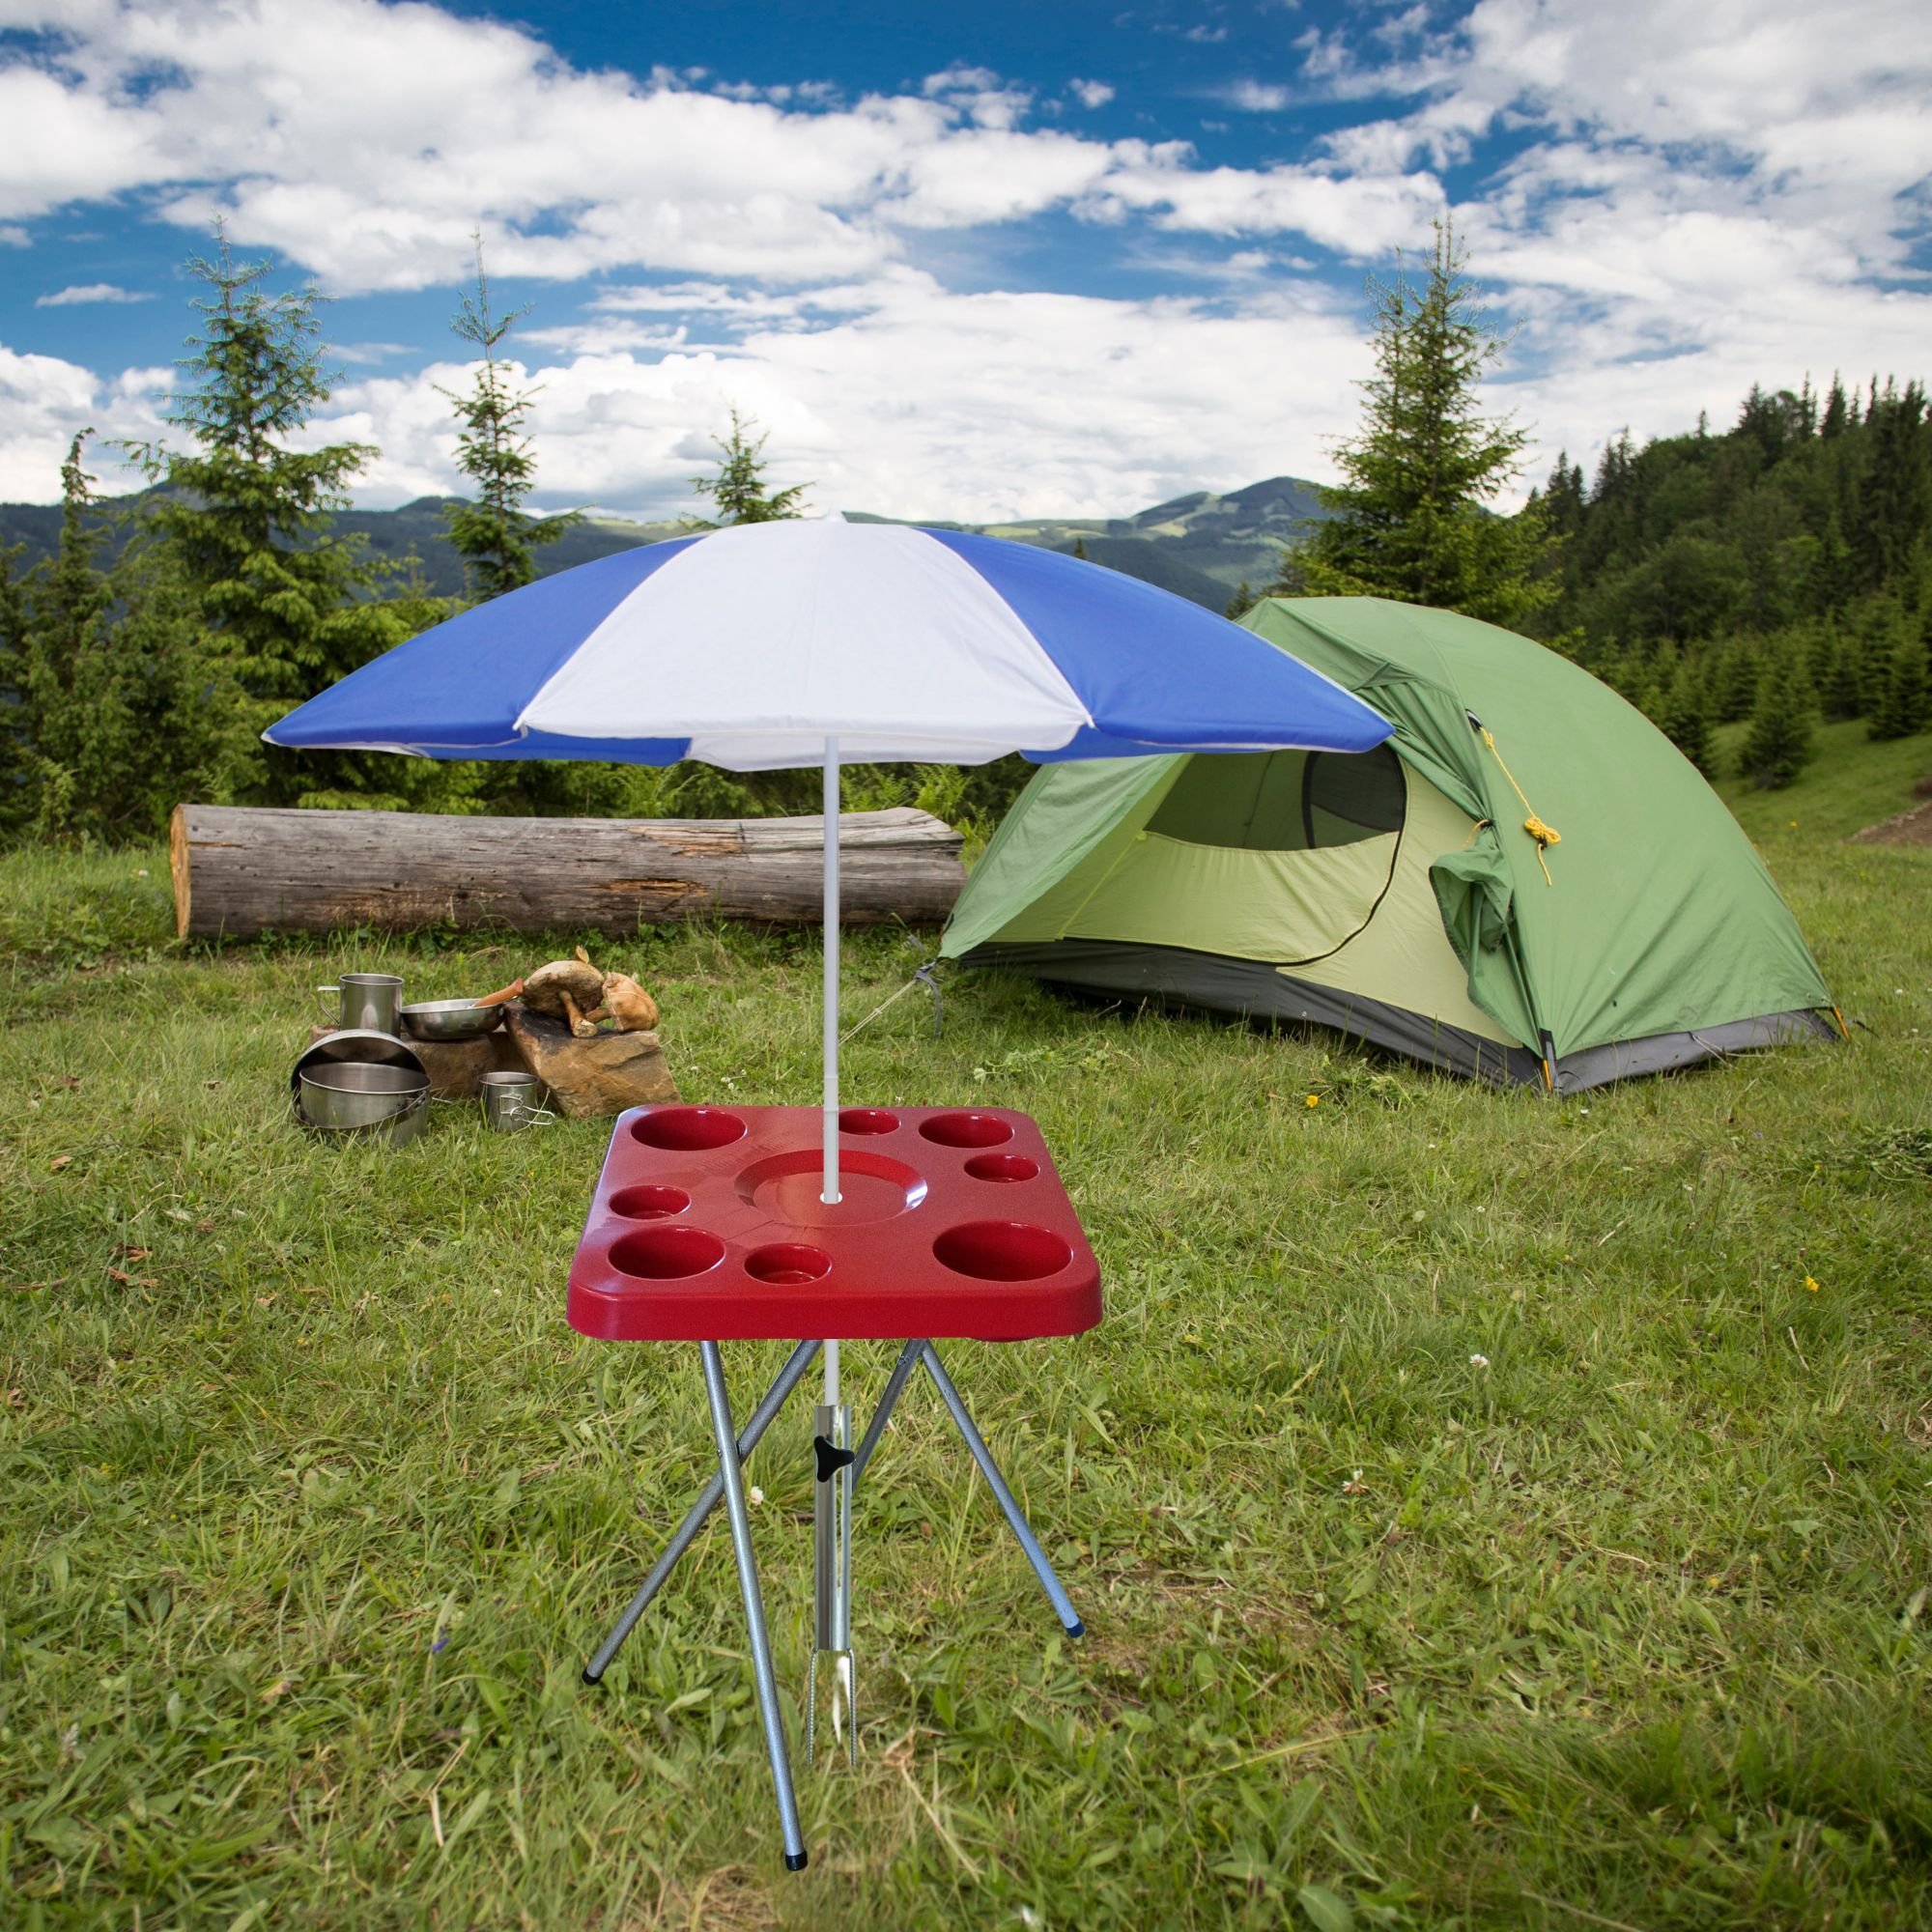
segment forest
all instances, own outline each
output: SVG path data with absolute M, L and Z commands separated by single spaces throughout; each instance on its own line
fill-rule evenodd
M 1873 739 L 1908 737 L 1932 719 L 1932 433 L 1923 383 L 1873 379 L 1861 390 L 1833 378 L 1821 399 L 1807 380 L 1798 390 L 1751 388 L 1730 429 L 1656 439 L 1637 448 L 1626 433 L 1607 441 L 1593 476 L 1562 457 L 1537 498 L 1554 541 L 1546 563 L 1558 587 L 1536 626 L 1541 639 L 1568 652 L 1647 712 L 1707 775 L 1713 774 L 1712 725 L 1760 715 L 1802 741 L 1808 719 L 1863 719 Z M 1789 757 L 1788 744 L 1763 774 L 1777 781 Z

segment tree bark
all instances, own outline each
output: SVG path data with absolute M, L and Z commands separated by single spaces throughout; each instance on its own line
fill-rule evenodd
M 441 926 L 631 933 L 639 924 L 717 916 L 765 924 L 817 923 L 822 914 L 823 830 L 819 816 L 739 820 L 567 820 L 182 805 L 172 814 L 170 844 L 178 930 L 183 937 L 251 938 L 266 930 L 320 932 L 363 926 L 399 930 Z M 840 817 L 841 910 L 844 923 L 943 923 L 963 884 L 959 833 L 923 811 L 899 809 Z

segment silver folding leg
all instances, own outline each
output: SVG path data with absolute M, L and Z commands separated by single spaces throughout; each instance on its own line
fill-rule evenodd
M 582 1674 L 584 1683 L 598 1683 L 639 1620 L 724 1493 L 725 1480 L 722 1466 L 709 1480 L 607 1640 Z M 819 1350 L 818 1341 L 800 1342 L 737 1437 L 738 1460 L 748 1458 Z
M 908 1378 L 919 1364 L 925 1344 L 922 1339 L 905 1343 L 891 1374 L 878 1405 L 855 1457 L 851 1471 L 852 1484 L 855 1494 L 864 1472 L 892 1415 Z
M 968 1412 L 961 1397 L 947 1374 L 930 1340 L 921 1344 L 921 1358 L 960 1434 L 974 1457 L 1068 1635 L 1083 1636 L 1085 1629 Z
M 753 1547 L 742 1473 L 718 1343 L 705 1341 L 700 1348 L 749 1635 L 759 1712 L 764 1728 L 781 1818 L 786 1869 L 801 1870 L 807 1862 L 791 1776 L 782 1714 L 780 1707 Z

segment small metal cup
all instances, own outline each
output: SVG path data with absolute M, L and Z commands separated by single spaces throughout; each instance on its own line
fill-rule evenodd
M 508 1132 L 521 1130 L 546 1115 L 538 1100 L 539 1084 L 536 1076 L 526 1071 L 512 1069 L 487 1071 L 480 1078 L 480 1099 L 485 1123 L 494 1130 Z
M 399 976 L 381 974 L 342 974 L 339 983 L 318 987 L 318 993 L 339 995 L 339 1016 L 336 1023 L 341 1030 L 363 1029 L 393 1036 L 400 1033 L 400 1011 L 403 981 Z

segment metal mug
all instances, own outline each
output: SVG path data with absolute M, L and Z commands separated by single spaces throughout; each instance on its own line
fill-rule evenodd
M 393 1036 L 399 1034 L 403 979 L 394 975 L 343 973 L 339 983 L 316 988 L 320 994 L 336 993 L 339 998 L 339 1014 L 335 1024 L 340 1030 L 364 1029 Z
M 510 1069 L 487 1071 L 481 1076 L 479 1090 L 483 1117 L 487 1125 L 496 1131 L 518 1131 L 548 1116 L 538 1101 L 538 1083 L 536 1076 L 526 1071 Z

